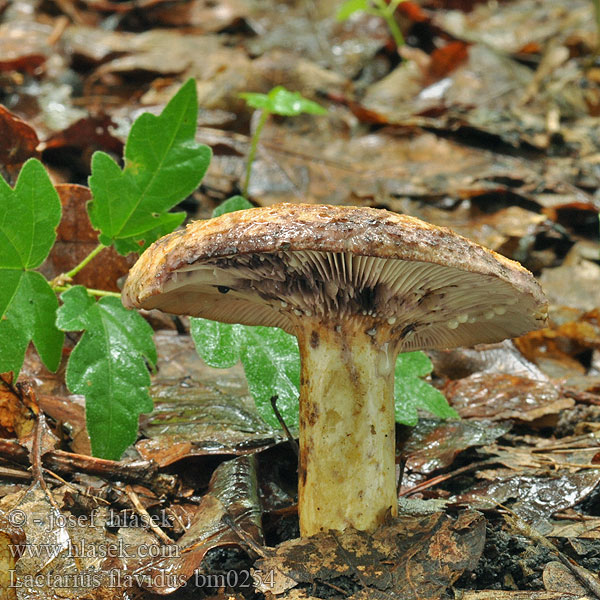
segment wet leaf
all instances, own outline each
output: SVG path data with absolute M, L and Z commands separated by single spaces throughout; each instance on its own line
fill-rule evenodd
M 232 521 L 250 538 L 258 545 L 263 543 L 255 463 L 252 457 L 240 457 L 221 464 L 214 473 L 210 481 L 208 493 L 203 497 L 195 520 L 178 540 L 176 546 L 178 550 L 169 557 L 163 559 L 151 558 L 145 561 L 129 561 L 128 568 L 140 573 L 143 587 L 156 593 L 165 594 L 171 593 L 186 583 L 190 578 L 203 574 L 202 561 L 209 550 L 224 546 L 240 546 L 240 538 L 230 525 L 228 519 Z M 167 573 L 168 577 L 160 576 Z
M 118 299 L 105 297 L 96 302 L 82 286 L 75 286 L 61 295 L 63 306 L 58 310 L 57 325 L 65 331 L 84 331 L 82 338 L 72 352 L 69 360 L 66 377 L 67 385 L 72 392 L 86 395 L 86 420 L 95 456 L 118 460 L 125 449 L 136 440 L 139 414 L 152 410 L 152 402 L 148 392 L 150 378 L 146 361 L 153 367 L 157 360 L 151 328 L 137 312 L 125 309 Z
M 155 384 L 149 389 L 154 402 L 154 411 L 143 419 L 142 431 L 147 438 L 137 442 L 136 447 L 142 456 L 164 466 L 190 456 L 213 455 L 239 455 L 255 453 L 278 443 L 282 439 L 258 416 L 253 400 L 246 394 L 235 394 L 235 390 L 214 382 L 205 381 L 195 384 L 182 385 Z
M 445 387 L 446 396 L 451 404 L 463 418 L 485 418 L 497 420 L 516 419 L 529 422 L 548 415 L 557 415 L 561 410 L 574 406 L 572 399 L 561 397 L 555 385 L 545 381 L 537 381 L 528 378 L 499 373 L 497 374 L 475 374 L 460 380 L 449 382 Z
M 600 473 L 593 471 L 582 471 L 577 473 L 570 473 L 554 477 L 532 475 L 528 474 L 505 477 L 496 477 L 496 480 L 479 485 L 472 490 L 453 498 L 456 502 L 467 502 L 470 506 L 486 508 L 500 504 L 506 505 L 527 523 L 535 525 L 542 524 L 556 512 L 562 509 L 572 507 L 591 493 L 600 484 Z
M 463 420 L 455 422 L 445 423 L 422 419 L 411 432 L 403 447 L 403 452 L 406 457 L 405 469 L 425 474 L 450 466 L 454 460 L 457 454 L 469 448 L 482 446 L 490 444 L 510 430 L 510 424 L 485 421 L 469 421 Z

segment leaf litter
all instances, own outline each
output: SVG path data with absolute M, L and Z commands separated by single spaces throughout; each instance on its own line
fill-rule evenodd
M 559 551 L 592 573 L 599 573 L 598 531 L 600 403 L 599 292 L 597 125 L 599 106 L 597 66 L 588 60 L 596 45 L 592 2 L 518 0 L 500 4 L 404 3 L 400 18 L 411 45 L 398 60 L 383 22 L 364 14 L 341 24 L 334 19 L 337 2 L 273 6 L 241 1 L 177 3 L 148 2 L 144 18 L 131 3 L 63 2 L 51 13 L 22 1 L 4 12 L 1 26 L 3 99 L 2 126 L 16 151 L 3 156 L 3 172 L 13 184 L 20 166 L 29 158 L 41 156 L 68 183 L 85 183 L 85 159 L 70 160 L 73 148 L 114 152 L 139 110 L 160 107 L 189 75 L 197 78 L 202 120 L 211 128 L 197 131 L 197 142 L 210 138 L 215 155 L 202 189 L 191 197 L 187 213 L 205 217 L 241 184 L 252 118 L 236 94 L 248 91 L 265 93 L 280 83 L 330 107 L 330 118 L 272 119 L 265 128 L 249 192 L 252 202 L 305 201 L 383 206 L 448 226 L 522 263 L 537 274 L 552 304 L 550 328 L 497 346 L 432 353 L 434 382 L 463 417 L 457 422 L 422 421 L 411 431 L 399 427 L 398 457 L 404 472 L 401 494 L 423 513 L 393 521 L 372 535 L 352 531 L 297 541 L 294 525 L 295 461 L 284 437 L 260 421 L 238 367 L 213 373 L 195 357 L 190 339 L 176 333 L 188 324 L 161 320 L 158 371 L 152 378 L 156 410 L 142 420 L 142 437 L 121 461 L 104 461 L 72 452 L 81 447 L 82 399 L 67 394 L 59 379 L 28 357 L 22 371 L 39 389 L 39 403 L 59 441 L 32 454 L 22 424 L 32 417 L 11 390 L 2 399 L 1 467 L 0 565 L 20 575 L 80 572 L 99 563 L 87 558 L 77 565 L 67 549 L 81 542 L 105 549 L 112 543 L 131 544 L 135 560 L 102 564 L 104 572 L 141 575 L 118 586 L 5 588 L 10 597 L 120 597 L 143 589 L 184 598 L 200 575 L 238 573 L 237 581 L 194 588 L 208 597 L 548 599 L 594 597 L 571 571 L 555 566 Z M 58 187 L 74 235 L 63 229 L 64 259 L 90 236 L 76 212 L 86 201 L 85 191 Z M 165 538 L 139 520 L 143 514 L 154 516 L 181 556 L 140 560 L 141 547 L 170 547 Z M 83 273 L 99 286 L 115 290 L 125 265 L 112 261 L 104 273 Z M 31 546 L 50 545 L 58 554 L 45 564 L 22 553 L 24 541 Z M 147 585 L 141 574 L 172 573 L 182 575 L 180 586 Z M 39 459 L 45 467 L 44 480 L 53 502 L 24 468 Z M 238 576 L 255 568 L 268 575 L 244 588 Z M 536 534 L 503 521 L 506 509 L 537 530 Z M 6 520 L 20 509 L 32 517 L 22 529 Z M 80 519 L 44 532 L 43 525 L 62 516 Z M 551 552 L 535 535 L 544 535 L 557 549 Z M 90 528 L 91 511 L 102 517 Z M 110 524 L 115 513 L 129 520 Z

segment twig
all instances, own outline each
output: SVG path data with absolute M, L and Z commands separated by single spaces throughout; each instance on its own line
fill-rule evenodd
M 299 457 L 300 453 L 298 444 L 289 429 L 278 409 L 276 404 L 278 399 L 278 395 L 273 395 L 270 399 L 271 405 L 276 416 L 280 424 L 284 430 L 289 441 L 297 457 Z
M 525 536 L 533 540 L 557 555 L 561 563 L 567 567 L 586 590 L 593 595 L 596 599 L 600 600 L 600 582 L 598 581 L 572 559 L 564 554 L 549 540 L 527 523 L 511 510 L 503 505 L 499 505 L 509 514 L 503 515 L 508 525 Z
M 106 460 L 59 450 L 52 450 L 43 454 L 42 463 L 44 468 L 63 474 L 84 473 L 101 477 L 110 481 L 121 481 L 127 483 L 140 483 L 147 486 L 159 495 L 174 495 L 177 491 L 180 482 L 177 477 L 159 472 L 157 465 L 153 462 L 140 460 L 128 462 Z M 4 457 L 18 464 L 25 465 L 31 464 L 27 449 L 14 440 L 0 439 L 0 457 Z
M 574 399 L 575 401 L 583 404 L 594 405 L 600 405 L 600 395 L 589 392 L 581 391 L 573 388 L 562 386 L 560 390 L 564 396 Z
M 451 472 L 438 475 L 420 483 L 410 488 L 400 492 L 398 496 L 407 496 L 421 491 L 427 489 L 463 473 L 472 470 L 488 465 L 499 462 L 496 457 L 475 463 L 463 466 Z
M 44 412 L 39 412 L 36 421 L 31 452 L 31 469 L 33 480 L 31 487 L 39 485 L 53 508 L 60 513 L 60 509 L 46 484 L 44 477 L 44 471 L 42 465 L 42 457 L 44 453 L 43 446 L 43 437 L 45 433 L 49 433 L 46 423 Z
M 233 517 L 226 511 L 224 506 L 225 513 L 221 519 L 240 539 L 246 546 L 262 558 L 267 558 L 270 556 L 261 545 L 256 542 L 245 530 L 238 526 Z
M 160 541 L 167 545 L 171 545 L 175 542 L 154 522 L 154 520 L 143 505 L 141 503 L 138 496 L 129 484 L 125 486 L 125 491 L 137 512 L 142 518 L 144 523 L 147 523 L 148 526 Z

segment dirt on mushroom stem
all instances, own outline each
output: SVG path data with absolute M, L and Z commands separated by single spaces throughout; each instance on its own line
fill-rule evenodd
M 373 319 L 358 317 L 340 320 L 296 319 L 295 325 L 301 356 L 299 500 L 300 531 L 304 537 L 329 529 L 342 530 L 348 527 L 371 531 L 383 523 L 387 515 L 397 515 L 395 459 L 394 370 L 399 344 L 390 342 L 390 330 Z

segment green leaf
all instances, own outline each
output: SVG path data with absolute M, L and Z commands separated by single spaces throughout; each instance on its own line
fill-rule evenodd
M 24 165 L 13 190 L 4 179 L 0 177 L 0 268 L 32 269 L 38 267 L 48 255 L 56 237 L 56 229 L 61 219 L 61 205 L 58 195 L 41 163 L 35 159 L 30 159 Z
M 229 368 L 241 360 L 248 382 L 249 388 L 262 418 L 273 427 L 278 427 L 278 422 L 272 410 L 270 399 L 273 395 L 278 395 L 278 407 L 286 423 L 291 426 L 298 426 L 298 410 L 300 359 L 296 338 L 276 328 L 254 327 L 219 323 L 203 319 L 191 318 L 191 334 L 200 357 L 210 366 L 217 368 Z M 413 426 L 418 422 L 418 409 L 426 410 L 441 418 L 458 418 L 457 414 L 448 404 L 442 393 L 421 378 L 432 372 L 432 363 L 422 351 L 398 355 L 395 371 L 395 406 L 396 422 Z
M 0 288 L 0 372 L 14 371 L 16 377 L 22 366 L 25 354 L 30 341 L 32 340 L 43 362 L 49 370 L 56 371 L 60 362 L 64 337 L 63 333 L 56 328 L 55 321 L 58 302 L 55 294 L 45 278 L 38 272 L 13 269 L 1 269 L 0 274 L 2 281 Z
M 125 309 L 117 298 L 105 297 L 97 302 L 88 295 L 86 288 L 76 285 L 62 294 L 61 298 L 64 303 L 58 311 L 57 326 L 66 331 L 85 331 L 71 354 L 67 369 L 66 380 L 69 390 L 86 396 L 86 420 L 94 456 L 118 460 L 125 449 L 136 440 L 139 414 L 151 411 L 153 404 L 148 392 L 150 380 L 147 364 L 155 366 L 157 358 L 150 325 L 136 312 Z
M 226 213 L 235 212 L 239 210 L 244 210 L 249 208 L 253 208 L 253 206 L 247 199 L 242 196 L 236 195 L 224 201 L 213 210 L 212 214 L 212 218 L 219 216 Z
M 191 334 L 200 357 L 211 366 L 219 368 L 231 367 L 241 360 L 247 378 L 249 390 L 255 401 L 260 416 L 272 427 L 279 428 L 279 423 L 273 412 L 270 399 L 274 395 L 278 396 L 277 406 L 287 425 L 295 428 L 298 423 L 298 394 L 300 374 L 300 360 L 296 338 L 276 328 L 256 327 L 218 323 L 203 319 L 191 318 Z
M 246 100 L 247 104 L 253 108 L 265 110 L 271 113 L 283 116 L 295 116 L 305 113 L 322 115 L 327 114 L 327 110 L 317 103 L 305 98 L 298 92 L 293 92 L 288 90 L 282 86 L 277 86 L 270 91 L 267 95 L 258 93 L 241 93 L 239 96 Z
M 158 117 L 145 112 L 134 122 L 128 137 L 124 152 L 125 166 L 123 170 L 107 153 L 95 152 L 92 158 L 92 173 L 88 181 L 94 197 L 88 205 L 89 216 L 94 227 L 100 230 L 99 241 L 106 245 L 113 244 L 121 254 L 144 249 L 157 238 L 178 226 L 184 219 L 185 213 L 167 213 L 171 208 L 184 199 L 196 189 L 208 168 L 211 156 L 211 149 L 195 141 L 198 108 L 195 82 L 191 78 L 180 89 Z
M 346 0 L 339 9 L 336 15 L 336 18 L 341 21 L 347 19 L 355 13 L 361 11 L 366 11 L 369 7 L 369 0 Z
M 274 395 L 278 395 L 277 407 L 288 427 L 297 427 L 299 418 L 298 405 L 300 378 L 300 357 L 296 338 L 277 328 L 255 327 L 244 327 L 245 338 L 241 345 L 241 360 L 248 383 L 250 392 L 254 399 L 260 416 L 272 427 L 279 428 L 279 423 L 273 412 L 270 399 Z
M 458 418 L 456 411 L 449 406 L 443 394 L 421 378 L 431 373 L 433 366 L 427 355 L 422 352 L 401 353 L 398 357 L 395 370 L 395 413 L 397 422 L 405 425 L 414 426 L 418 421 L 418 409 L 424 409 L 443 419 L 450 418 Z
M 17 376 L 20 371 L 29 342 L 33 341 L 43 362 L 50 370 L 55 371 L 60 361 L 64 336 L 54 324 L 58 303 L 55 295 L 48 283 L 39 273 L 28 270 L 37 268 L 48 255 L 56 237 L 56 228 L 61 218 L 61 206 L 59 197 L 41 163 L 35 159 L 30 159 L 23 166 L 14 189 L 0 176 L 0 372 L 13 371 Z
M 228 324 L 200 318 L 190 318 L 190 332 L 199 355 L 209 366 L 216 368 L 228 368 L 234 366 L 240 359 L 240 349 L 243 336 L 243 330 L 245 326 Z

